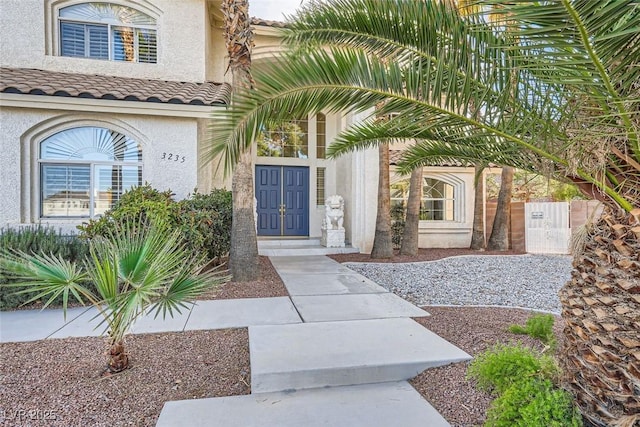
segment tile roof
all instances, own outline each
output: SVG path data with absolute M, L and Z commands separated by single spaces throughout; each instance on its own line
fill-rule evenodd
M 390 165 L 397 165 L 400 161 L 402 157 L 404 150 L 390 150 L 389 153 Z M 456 161 L 454 162 L 439 162 L 441 163 L 431 165 L 431 166 L 446 167 L 471 167 L 474 165 L 460 161 Z
M 230 85 L 211 82 L 199 83 L 142 79 L 123 77 L 58 72 L 32 69 L 16 68 L 0 68 L 0 93 L 10 93 L 70 97 L 130 101 L 211 106 L 218 104 L 227 104 L 229 100 L 231 89 Z
M 255 26 L 265 26 L 279 28 L 285 28 L 287 27 L 287 23 L 285 22 L 273 20 L 268 20 L 256 17 L 252 17 L 250 23 Z

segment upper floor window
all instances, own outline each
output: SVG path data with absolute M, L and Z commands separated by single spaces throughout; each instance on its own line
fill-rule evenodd
M 151 17 L 132 8 L 110 3 L 84 3 L 62 8 L 59 12 L 60 38 L 60 56 L 81 57 L 119 61 L 150 63 L 157 63 L 157 46 L 156 21 Z
M 142 185 L 142 153 L 140 145 L 135 141 L 117 131 L 100 127 L 78 127 L 56 133 L 40 143 L 40 216 L 44 218 L 83 217 L 92 217 L 102 214 L 113 206 L 125 191 L 134 186 Z

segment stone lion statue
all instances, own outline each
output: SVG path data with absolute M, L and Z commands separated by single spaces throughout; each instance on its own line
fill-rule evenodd
M 336 195 L 328 197 L 325 201 L 325 219 L 324 221 L 326 229 L 343 229 L 344 211 L 344 200 L 342 196 Z

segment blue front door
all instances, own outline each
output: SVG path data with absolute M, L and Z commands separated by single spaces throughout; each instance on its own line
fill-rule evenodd
M 309 167 L 261 166 L 256 166 L 256 190 L 258 221 L 258 236 L 308 236 L 309 232 Z

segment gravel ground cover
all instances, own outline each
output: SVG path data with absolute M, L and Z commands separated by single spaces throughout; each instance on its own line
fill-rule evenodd
M 557 294 L 559 290 L 570 278 L 571 266 L 571 256 L 519 255 L 517 256 L 458 256 L 430 262 L 408 263 L 344 263 L 350 268 L 418 306 L 431 305 L 493 305 L 523 307 L 560 313 L 561 307 Z
M 268 257 L 264 256 L 260 256 L 260 277 L 257 281 L 245 282 L 228 282 L 218 289 L 214 289 L 203 294 L 198 299 L 202 300 L 221 299 L 252 298 L 262 298 L 288 296 L 288 292 L 285 286 Z
M 250 392 L 250 380 L 248 334 L 246 329 L 224 330 L 135 335 L 128 336 L 126 343 L 130 355 L 132 368 L 110 377 L 101 376 L 106 362 L 106 341 L 101 338 L 54 339 L 34 342 L 0 344 L 0 426 L 63 426 L 67 427 L 108 426 L 154 426 L 165 401 L 246 394 Z
M 400 255 L 399 250 L 394 250 L 394 257 L 387 259 L 372 259 L 370 254 L 353 253 L 351 254 L 341 254 L 327 255 L 331 258 L 341 263 L 352 262 L 398 263 L 405 263 L 414 262 L 431 261 L 449 257 L 465 255 L 497 255 L 501 256 L 508 255 L 521 255 L 525 253 L 511 250 L 507 251 L 484 251 L 472 250 L 468 248 L 421 248 L 415 256 Z

